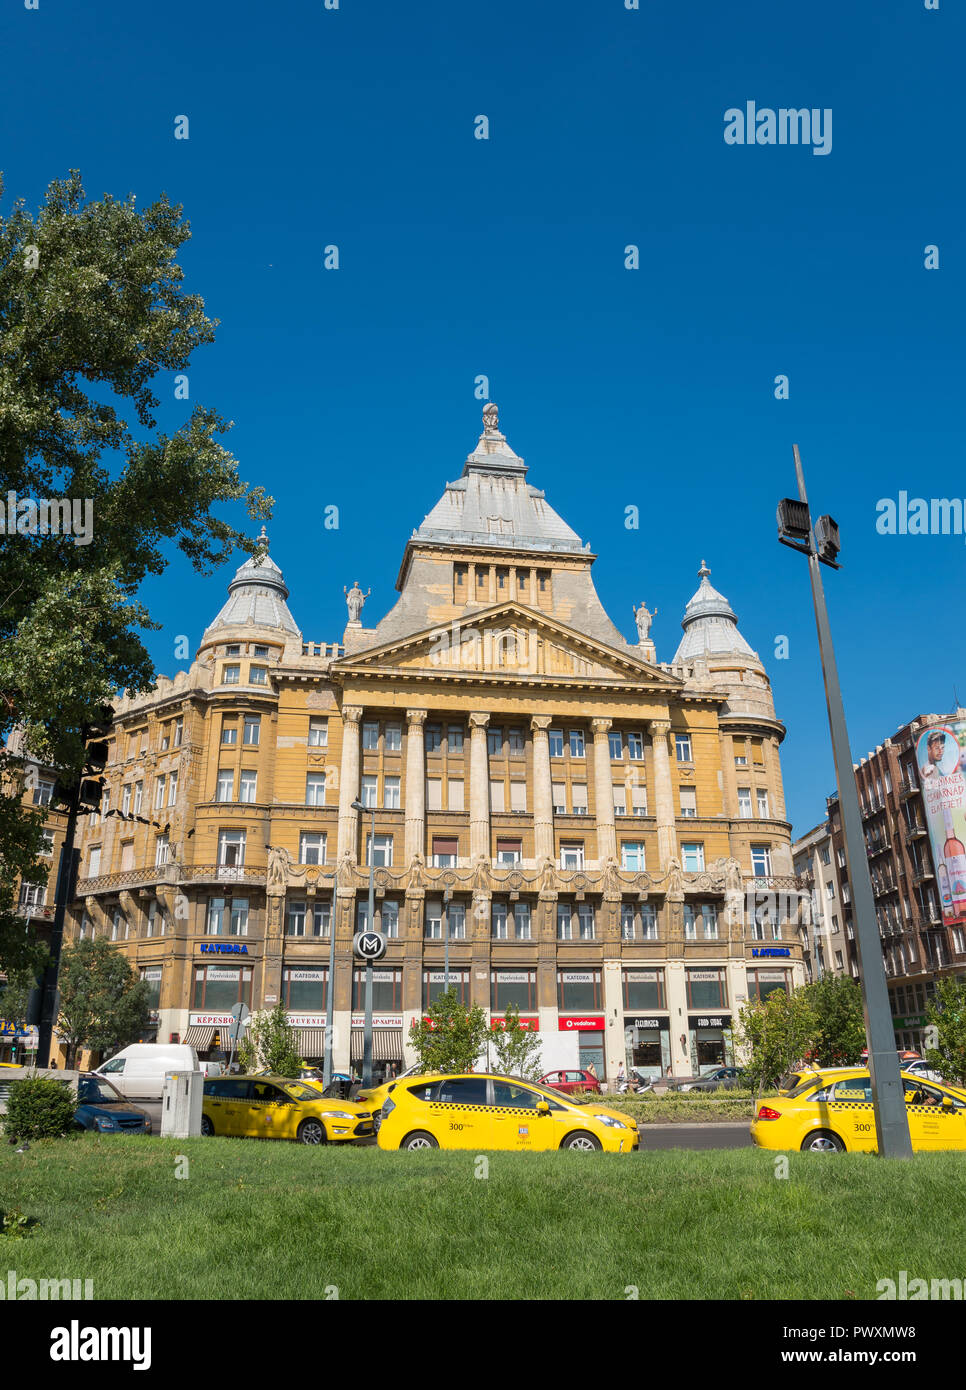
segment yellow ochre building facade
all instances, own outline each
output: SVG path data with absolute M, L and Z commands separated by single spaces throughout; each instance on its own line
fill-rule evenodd
M 639 641 L 629 644 L 604 611 L 592 581 L 593 553 L 553 510 L 500 430 L 496 406 L 486 406 L 483 433 L 461 472 L 406 544 L 393 609 L 367 628 L 358 582 L 347 592 L 348 622 L 340 643 L 306 642 L 291 613 L 282 572 L 266 551 L 240 566 L 189 670 L 159 681 L 154 693 L 117 701 L 103 810 L 81 822 L 81 867 L 70 932 L 106 934 L 120 944 L 152 989 L 154 1040 L 190 1040 L 204 1057 L 224 1043 L 233 1003 L 287 1008 L 306 1061 L 323 1057 L 330 931 L 335 930 L 334 1063 L 343 1071 L 361 1061 L 363 992 L 351 937 L 366 922 L 370 854 L 375 860 L 375 924 L 389 939 L 374 982 L 375 1074 L 412 1062 L 407 1029 L 442 988 L 445 929 L 452 982 L 463 998 L 500 1017 L 511 1003 L 544 1040 L 548 1064 L 565 1032 L 576 1037 L 572 1055 L 611 1080 L 621 1062 L 654 1075 L 687 1075 L 728 1058 L 728 1029 L 745 1000 L 804 981 L 779 753 L 784 727 L 775 716 L 768 677 L 703 563 L 674 658 L 658 663 L 645 605 L 636 610 Z

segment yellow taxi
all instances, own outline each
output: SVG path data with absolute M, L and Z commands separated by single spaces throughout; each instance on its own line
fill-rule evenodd
M 271 1075 L 215 1076 L 204 1081 L 201 1133 L 205 1135 L 293 1140 L 306 1144 L 322 1144 L 371 1138 L 374 1132 L 371 1108 L 354 1102 L 323 1098 L 317 1088 L 304 1082 Z
M 751 1126 L 751 1138 L 761 1148 L 821 1152 L 873 1152 L 877 1149 L 870 1074 L 865 1067 L 853 1067 L 818 1070 L 800 1075 L 797 1085 L 781 1094 L 763 1097 Z M 926 1081 L 904 1070 L 901 1074 L 913 1151 L 966 1150 L 966 1090 Z
M 544 1086 L 504 1075 L 476 1073 L 445 1075 L 436 1073 L 399 1080 L 383 1101 L 377 1125 L 379 1146 L 384 1149 L 451 1149 L 536 1151 L 563 1149 L 586 1151 L 630 1152 L 640 1146 L 636 1122 L 623 1113 L 595 1104 L 581 1105 Z

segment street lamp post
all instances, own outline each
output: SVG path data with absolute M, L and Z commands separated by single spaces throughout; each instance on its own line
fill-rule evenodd
M 331 1085 L 333 1069 L 334 992 L 335 958 L 335 942 L 338 917 L 338 874 L 336 870 L 333 881 L 330 927 L 329 966 L 326 994 L 326 1018 L 323 1075 L 324 1089 Z
M 863 834 L 850 747 L 819 563 L 838 568 L 839 535 L 837 526 L 830 516 L 822 516 L 812 525 L 798 445 L 793 446 L 799 500 L 785 499 L 778 506 L 779 541 L 808 555 L 809 568 L 845 843 L 845 852 L 855 905 L 856 942 L 858 950 L 878 1153 L 887 1157 L 911 1157 L 912 1150 L 870 875 Z
M 368 1088 L 372 1083 L 372 1064 L 373 1042 L 372 1015 L 372 958 L 366 958 L 363 1073 L 363 1085 Z M 374 915 L 374 873 L 375 805 L 368 808 L 371 812 L 371 824 L 369 854 L 368 917 L 367 927 L 370 932 L 375 932 Z M 360 801 L 354 801 L 351 806 L 361 812 L 367 809 Z

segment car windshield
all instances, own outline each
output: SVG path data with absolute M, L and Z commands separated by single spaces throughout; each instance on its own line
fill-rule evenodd
M 797 1098 L 812 1089 L 820 1086 L 821 1078 L 815 1074 L 810 1074 L 802 1078 L 792 1078 L 794 1084 L 786 1089 L 789 1098 Z
M 109 1083 L 99 1079 L 81 1079 L 78 1084 L 78 1104 L 116 1103 L 123 1098 Z
M 290 1097 L 296 1100 L 303 1101 L 319 1100 L 320 1096 L 320 1091 L 317 1087 L 307 1084 L 299 1082 L 285 1084 L 284 1090 Z

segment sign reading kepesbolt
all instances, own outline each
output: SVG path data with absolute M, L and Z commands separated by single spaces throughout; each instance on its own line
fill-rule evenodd
M 378 960 L 386 951 L 386 938 L 376 931 L 362 931 L 355 934 L 353 941 L 353 951 L 358 958 L 368 961 Z

